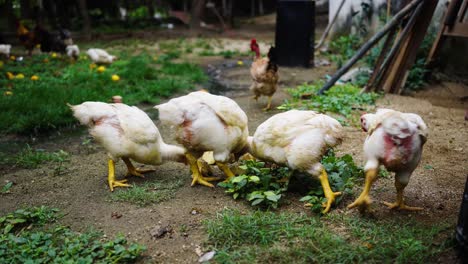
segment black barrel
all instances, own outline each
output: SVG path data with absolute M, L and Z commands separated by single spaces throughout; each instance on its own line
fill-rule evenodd
M 460 209 L 458 223 L 456 228 L 456 232 L 455 236 L 458 244 L 459 255 L 463 263 L 468 263 L 468 177 L 467 179 Z
M 277 4 L 276 35 L 275 39 L 276 47 L 277 63 L 282 66 L 290 66 L 309 67 L 311 60 L 313 63 L 314 47 L 314 29 L 315 25 L 314 21 L 315 15 L 315 1 L 297 0 L 279 0 Z

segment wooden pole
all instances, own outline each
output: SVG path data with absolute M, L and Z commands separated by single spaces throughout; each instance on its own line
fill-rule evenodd
M 319 41 L 315 46 L 314 49 L 316 50 L 322 45 L 324 40 L 327 36 L 333 25 L 335 23 L 339 13 L 341 10 L 346 0 L 342 0 L 336 12 L 333 17 L 331 22 L 328 24 Z
M 406 6 L 389 21 L 386 25 L 358 50 L 354 56 L 340 69 L 336 72 L 328 82 L 318 91 L 319 96 L 332 87 L 339 78 L 344 74 L 361 58 L 366 54 L 369 49 L 370 49 L 383 37 L 392 29 L 400 23 L 402 18 L 414 9 L 417 5 L 424 0 L 414 0 Z

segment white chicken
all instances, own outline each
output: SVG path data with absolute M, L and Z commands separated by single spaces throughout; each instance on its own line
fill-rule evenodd
M 114 62 L 117 58 L 116 56 L 111 55 L 106 51 L 102 49 L 94 48 L 90 49 L 88 49 L 86 53 L 94 63 L 99 64 L 110 64 Z
M 125 180 L 119 181 L 115 180 L 115 162 L 121 158 L 125 163 L 128 169 L 127 175 L 143 177 L 142 173 L 155 170 L 144 170 L 135 168 L 131 162 L 131 160 L 141 163 L 155 165 L 159 165 L 166 161 L 170 160 L 182 162 L 186 162 L 185 155 L 186 151 L 183 147 L 165 144 L 160 134 L 158 129 L 146 113 L 138 108 L 119 103 L 114 104 L 110 104 L 99 102 L 85 102 L 81 104 L 73 106 L 69 105 L 73 112 L 73 115 L 79 120 L 81 124 L 88 126 L 90 134 L 107 150 L 109 156 L 108 165 L 109 170 L 108 179 L 110 190 L 113 191 L 115 187 L 125 187 L 129 186 Z
M 342 135 L 342 126 L 338 121 L 326 115 L 317 113 L 313 111 L 290 110 L 286 112 L 274 115 L 260 125 L 257 129 L 253 137 L 248 137 L 248 151 L 254 156 L 260 159 L 287 166 L 292 169 L 305 172 L 319 179 L 327 199 L 323 213 L 327 213 L 335 199 L 341 192 L 333 192 L 328 181 L 328 176 L 320 161 L 326 150 L 341 143 Z
M 389 109 L 380 109 L 374 114 L 365 114 L 361 116 L 361 125 L 363 130 L 368 134 L 364 144 L 364 152 L 367 161 L 365 167 L 366 177 L 364 189 L 360 195 L 348 208 L 359 207 L 361 211 L 368 209 L 371 202 L 369 196 L 369 192 L 374 181 L 376 180 L 380 164 L 384 165 L 386 169 L 395 173 L 395 185 L 397 192 L 397 198 L 395 203 L 384 202 L 390 209 L 413 210 L 422 210 L 422 208 L 406 206 L 404 202 L 403 192 L 409 181 L 411 175 L 418 165 L 420 161 L 422 153 L 422 148 L 428 136 L 428 128 L 420 116 L 412 113 L 404 113 Z
M 66 47 L 66 52 L 67 56 L 76 60 L 77 60 L 80 53 L 79 47 L 76 45 L 69 45 L 67 46 Z
M 0 54 L 2 54 L 7 58 L 11 57 L 10 56 L 11 46 L 10 44 L 0 44 Z
M 242 109 L 238 106 L 236 102 L 226 97 L 213 95 L 204 91 L 197 91 L 184 96 L 172 99 L 166 103 L 154 107 L 159 110 L 159 117 L 162 122 L 170 125 L 176 129 L 174 135 L 177 141 L 187 149 L 187 159 L 190 164 L 193 179 L 192 186 L 196 183 L 211 187 L 214 186 L 208 182 L 215 178 L 204 177 L 200 171 L 202 169 L 196 160 L 205 152 L 212 151 L 214 160 L 216 164 L 224 173 L 229 178 L 234 176 L 227 164 L 231 153 L 238 153 L 245 148 L 247 144 L 248 130 L 248 118 Z

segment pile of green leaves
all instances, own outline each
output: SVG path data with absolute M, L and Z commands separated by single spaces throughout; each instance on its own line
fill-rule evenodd
M 360 37 L 356 35 L 347 35 L 345 36 L 341 36 L 330 42 L 329 49 L 329 55 L 330 59 L 336 63 L 338 68 L 339 68 L 352 57 L 362 44 L 362 41 Z
M 239 167 L 246 172 L 241 175 L 233 177 L 227 182 L 222 182 L 218 184 L 220 187 L 227 188 L 225 192 L 232 195 L 234 199 L 240 198 L 251 202 L 251 206 L 257 206 L 277 208 L 279 201 L 287 189 L 291 172 L 287 167 L 265 167 L 265 163 L 263 162 L 252 160 L 247 160 Z
M 120 59 L 108 66 L 104 72 L 100 73 L 91 66 L 91 62 L 86 56 L 82 56 L 77 62 L 73 63 L 65 56 L 38 55 L 18 61 L 5 61 L 0 69 L 0 127 L 0 133 L 37 133 L 55 129 L 59 127 L 71 125 L 77 123 L 66 103 L 79 104 L 85 101 L 98 101 L 109 102 L 111 97 L 117 94 L 122 96 L 125 103 L 132 105 L 140 103 L 158 103 L 160 99 L 181 91 L 194 88 L 195 83 L 205 82 L 206 77 L 201 68 L 193 64 L 187 63 L 175 63 L 171 61 L 175 54 L 165 54 L 156 60 L 147 54 L 141 54 L 137 56 L 128 56 L 124 53 L 116 54 Z M 9 79 L 8 75 L 18 76 L 21 72 L 25 77 Z M 120 77 L 120 81 L 112 81 L 111 77 L 115 74 Z M 30 79 L 34 75 L 38 76 L 39 80 L 34 81 Z
M 60 226 L 45 228 L 44 224 L 51 223 L 57 219 L 57 209 L 51 209 L 43 206 L 29 209 L 19 209 L 0 218 L 0 251 L 0 263 L 125 263 L 134 262 L 141 254 L 145 248 L 137 244 L 128 244 L 124 237 L 118 237 L 112 240 L 108 241 L 103 240 L 97 233 L 76 233 L 66 227 Z
M 325 113 L 330 112 L 339 114 L 345 117 L 349 117 L 352 113 L 358 111 L 360 114 L 363 110 L 365 111 L 368 105 L 374 105 L 377 98 L 379 98 L 379 94 L 373 93 L 361 93 L 361 88 L 351 84 L 337 85 L 327 91 L 322 95 L 317 95 L 318 90 L 325 84 L 321 81 L 319 81 L 312 84 L 304 84 L 295 88 L 291 88 L 287 90 L 292 96 L 292 100 L 286 100 L 284 104 L 278 107 L 278 109 L 287 110 L 294 109 L 313 110 Z
M 257 211 L 247 214 L 230 210 L 225 210 L 217 214 L 216 218 L 204 222 L 208 236 L 206 247 L 216 251 L 214 261 L 221 263 L 389 263 L 425 263 L 451 249 L 451 241 L 453 226 L 445 223 L 439 223 L 435 225 L 426 226 L 411 219 L 389 219 L 377 220 L 342 214 L 325 217 L 311 216 L 288 213 L 276 213 L 269 211 Z
M 335 192 L 340 191 L 342 194 L 336 198 L 335 203 L 336 205 L 340 203 L 345 196 L 353 194 L 353 188 L 358 181 L 364 178 L 364 173 L 363 169 L 355 164 L 351 155 L 347 154 L 338 158 L 332 149 L 329 149 L 326 155 L 322 159 L 321 163 L 324 167 L 327 173 L 331 189 Z M 324 196 L 323 189 L 320 184 L 316 183 L 309 193 L 300 200 L 309 204 L 314 212 L 318 213 L 323 209 L 322 204 L 327 200 Z

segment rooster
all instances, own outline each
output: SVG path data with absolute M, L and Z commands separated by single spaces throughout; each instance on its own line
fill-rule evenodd
M 255 52 L 255 58 L 251 66 L 250 71 L 251 76 L 253 82 L 250 89 L 254 94 L 254 98 L 257 102 L 260 95 L 269 96 L 267 106 L 262 110 L 269 110 L 271 107 L 272 96 L 276 91 L 278 87 L 279 76 L 278 75 L 278 67 L 276 63 L 276 59 L 275 48 L 271 47 L 268 53 L 267 58 L 262 58 L 260 55 L 260 50 L 258 45 L 255 39 L 252 39 L 250 45 L 251 51 Z
M 369 197 L 369 193 L 371 186 L 377 177 L 379 165 L 381 164 L 385 166 L 387 170 L 395 172 L 395 185 L 397 192 L 397 199 L 395 203 L 384 202 L 390 209 L 396 209 L 414 211 L 423 209 L 418 207 L 411 207 L 404 204 L 403 192 L 409 181 L 411 175 L 418 165 L 421 158 L 423 146 L 427 139 L 428 133 L 428 128 L 420 116 L 412 113 L 404 113 L 389 109 L 380 109 L 374 114 L 364 114 L 361 118 L 361 125 L 363 130 L 368 134 L 364 144 L 364 151 L 367 161 L 365 166 L 366 178 L 364 189 L 360 195 L 348 208 L 359 207 L 361 211 L 368 209 L 371 202 Z
M 117 181 L 115 178 L 115 162 L 121 159 L 125 162 L 128 170 L 127 175 L 143 177 L 142 173 L 149 172 L 155 170 L 144 170 L 135 168 L 131 162 L 131 159 L 138 162 L 146 164 L 157 165 L 169 160 L 181 162 L 186 162 L 185 156 L 186 150 L 178 146 L 166 144 L 163 140 L 158 129 L 148 115 L 137 107 L 133 107 L 120 103 L 110 104 L 99 102 L 85 102 L 81 104 L 73 106 L 69 105 L 73 112 L 73 115 L 79 120 L 81 124 L 88 126 L 90 134 L 107 150 L 109 158 L 108 163 L 108 181 L 110 190 L 113 191 L 115 187 L 126 187 L 130 186 L 125 180 Z
M 330 186 L 327 173 L 320 161 L 326 150 L 340 144 L 342 139 L 342 126 L 338 121 L 326 115 L 317 113 L 313 111 L 290 110 L 286 112 L 274 115 L 261 124 L 257 129 L 252 137 L 248 137 L 248 152 L 257 158 L 268 161 L 287 166 L 292 169 L 305 172 L 312 176 L 320 180 L 327 201 L 324 205 L 323 213 L 327 213 L 330 209 L 335 197 L 341 194 L 340 192 L 333 192 Z
M 30 31 L 27 27 L 23 25 L 21 21 L 17 20 L 16 23 L 17 32 L 16 33 L 19 40 L 26 49 L 28 51 L 28 55 L 30 56 L 32 55 L 32 51 L 36 45 L 40 43 L 34 31 Z
M 67 45 L 72 45 L 73 43 L 70 32 L 64 29 L 59 29 L 58 33 L 54 34 L 48 31 L 40 25 L 37 25 L 34 30 L 35 37 L 36 37 L 40 45 L 41 52 L 49 52 L 53 51 L 56 52 L 65 53 Z

